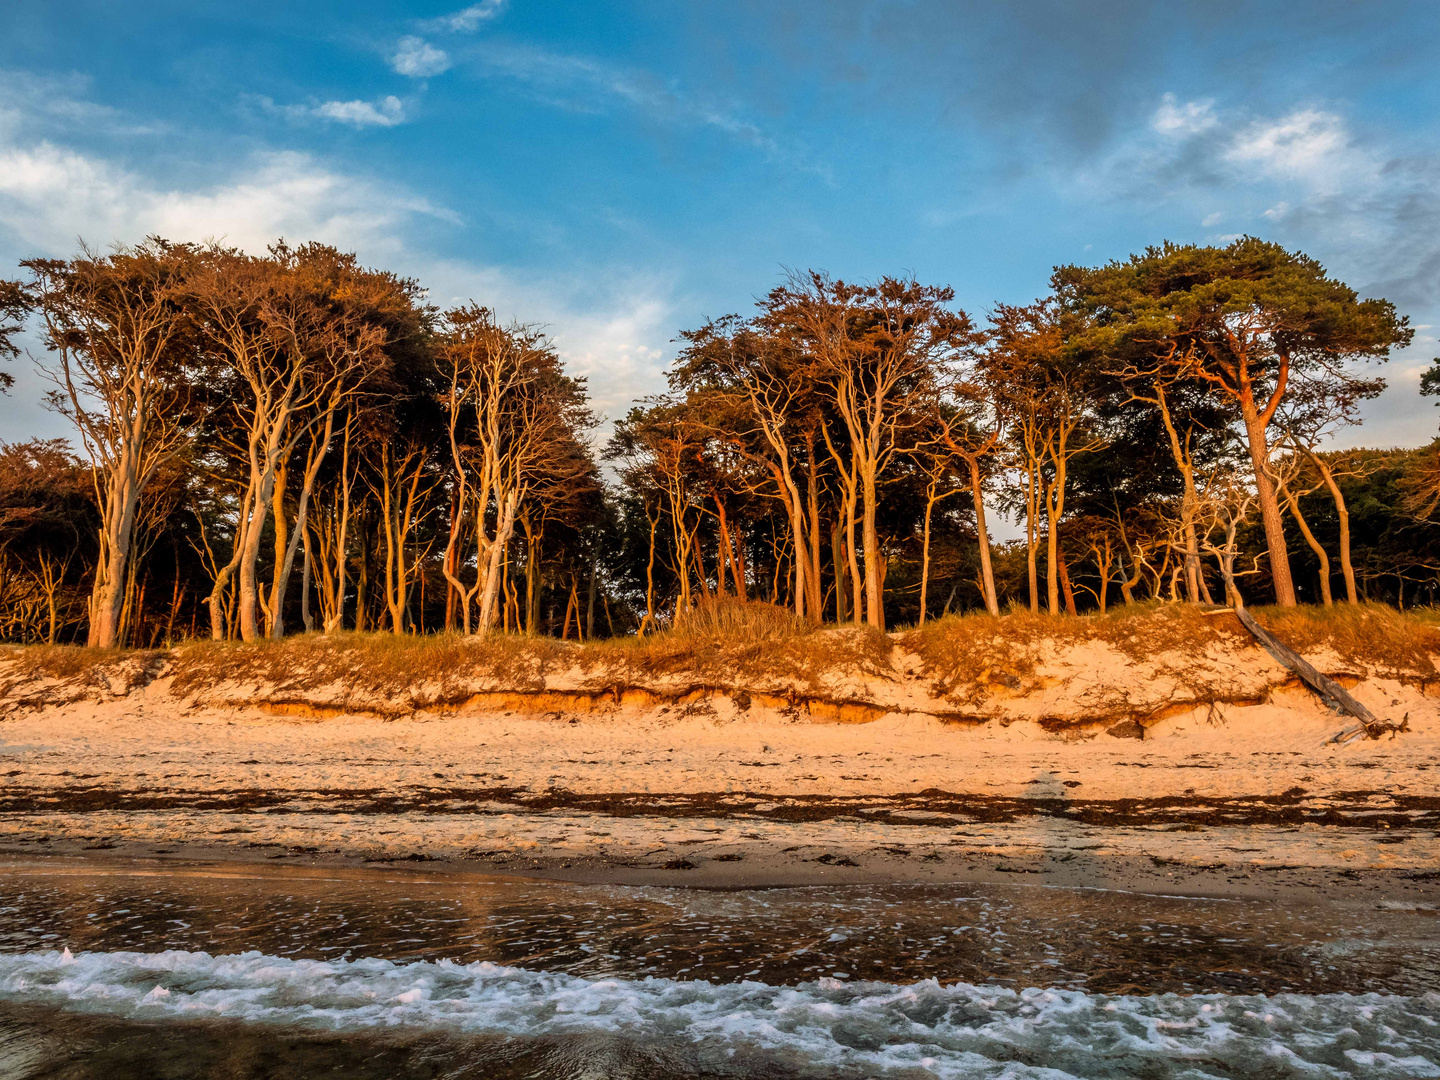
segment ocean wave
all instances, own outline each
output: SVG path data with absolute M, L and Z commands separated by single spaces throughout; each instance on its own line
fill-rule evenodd
M 792 1066 L 945 1077 L 1067 1077 L 1158 1076 L 1191 1078 L 1264 1075 L 1278 1077 L 1440 1078 L 1440 995 L 1104 995 L 1057 989 L 1024 990 L 926 981 L 905 986 L 826 979 L 796 986 L 649 979 L 590 979 L 486 963 L 292 960 L 254 952 L 221 956 L 189 951 L 79 953 L 64 951 L 0 954 L 0 1000 L 154 1021 L 223 1019 L 344 1032 L 400 1027 L 531 1037 L 607 1034 L 639 1040 L 689 1044 L 708 1053 L 765 1055 Z

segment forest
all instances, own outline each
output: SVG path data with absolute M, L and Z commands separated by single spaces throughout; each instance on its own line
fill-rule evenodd
M 1440 563 L 1440 439 L 1420 448 L 1350 449 L 1363 404 L 1383 391 L 1382 363 L 1415 333 L 1389 301 L 1363 298 L 1310 257 L 1246 236 L 1221 247 L 1163 244 L 1101 267 L 1059 266 L 1035 303 L 965 313 L 950 287 L 893 275 L 855 284 L 817 271 L 788 271 L 748 311 L 705 321 L 680 336 L 665 390 L 607 421 L 591 409 L 585 379 L 568 372 L 545 330 L 478 303 L 440 311 L 422 286 L 326 245 L 276 243 L 265 254 L 162 240 L 23 263 L 15 281 L 0 281 L 0 356 L 17 363 L 28 330 L 52 408 L 73 425 L 73 439 L 0 442 L 0 640 L 150 648 L 189 638 L 258 640 L 296 633 L 539 634 L 578 640 L 655 633 L 724 598 L 780 605 L 804 621 L 894 628 L 972 609 L 999 614 L 1012 604 L 1063 617 L 1129 603 L 1433 604 Z M 1421 378 L 1420 393 L 1440 394 L 1440 361 Z

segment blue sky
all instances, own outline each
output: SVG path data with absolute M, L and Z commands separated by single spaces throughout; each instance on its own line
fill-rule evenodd
M 255 250 L 276 237 L 328 240 L 425 282 L 440 305 L 472 297 L 524 321 L 544 323 L 611 418 L 637 396 L 658 390 L 677 332 L 709 316 L 747 308 L 791 265 L 862 279 L 902 271 L 953 285 L 967 310 L 1034 298 L 1058 262 L 1102 263 L 1161 240 L 1219 242 L 1245 231 L 1303 249 L 1366 294 L 1391 297 L 1419 328 L 1416 346 L 1387 366 L 1392 388 L 1345 443 L 1420 444 L 1436 434 L 1436 410 L 1414 390 L 1440 326 L 1440 76 L 1435 67 L 1440 6 L 1432 3 L 859 3 L 617 3 L 484 0 L 479 3 L 172 3 L 4 0 L 0 21 L 0 274 L 27 255 L 70 255 L 80 238 L 99 246 L 158 233 L 176 241 L 220 237 Z M 0 439 L 65 432 L 39 405 L 40 384 L 20 359 L 16 391 L 0 403 Z

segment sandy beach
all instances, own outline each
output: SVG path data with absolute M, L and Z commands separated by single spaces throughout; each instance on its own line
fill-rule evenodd
M 425 863 L 428 869 L 719 888 L 823 882 L 986 880 L 1219 895 L 1353 895 L 1396 905 L 1434 905 L 1440 895 L 1440 711 L 1423 684 L 1370 676 L 1352 691 L 1377 711 L 1405 713 L 1411 730 L 1394 738 L 1326 743 L 1345 724 L 1251 648 L 1252 678 L 1270 683 L 1260 704 L 1208 703 L 1149 720 L 1138 740 L 1093 724 L 1063 731 L 1030 719 L 971 724 L 893 707 L 865 723 L 824 722 L 803 709 L 741 708 L 734 693 L 718 693 L 682 706 L 615 704 L 603 709 L 419 709 L 401 718 L 268 705 L 261 693 L 239 702 L 236 687 L 178 698 L 167 676 L 12 711 L 0 727 L 0 850 L 14 854 L 202 860 L 283 860 L 297 864 Z M 1067 690 L 1046 688 L 1052 706 Z

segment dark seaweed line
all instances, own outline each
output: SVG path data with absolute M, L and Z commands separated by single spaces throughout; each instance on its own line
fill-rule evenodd
M 0 814 L 175 810 L 264 813 L 431 814 L 578 811 L 617 817 L 741 818 L 803 823 L 843 819 L 868 821 L 895 826 L 955 826 L 1011 822 L 1041 816 L 1097 826 L 1339 825 L 1354 828 L 1440 828 L 1440 798 L 1371 792 L 1345 792 L 1312 799 L 1300 788 L 1282 794 L 1216 798 L 1177 796 L 1109 800 L 957 794 L 936 789 L 891 796 L 774 795 L 762 793 L 578 793 L 559 788 L 536 791 L 522 787 L 473 788 L 417 787 L 396 792 L 377 789 L 319 789 L 278 793 L 263 789 L 134 791 L 105 787 L 79 787 L 56 789 L 11 789 L 0 796 Z

